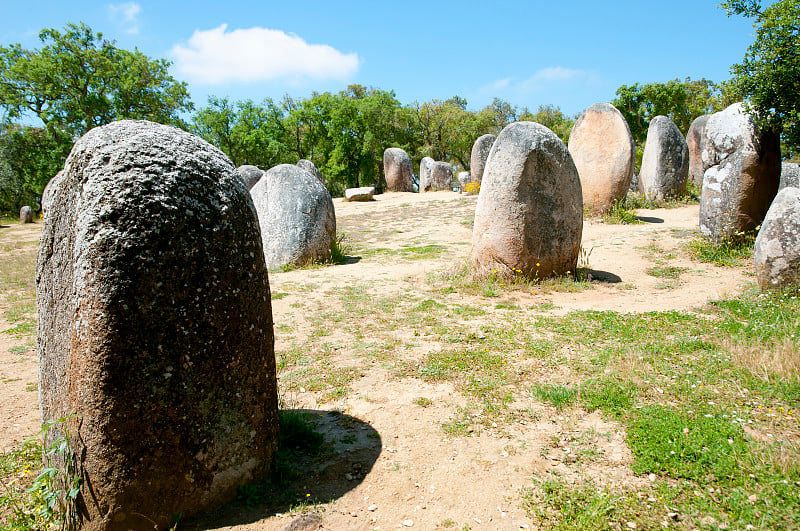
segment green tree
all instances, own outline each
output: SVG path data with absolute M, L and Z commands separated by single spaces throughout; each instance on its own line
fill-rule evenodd
M 706 79 L 694 80 L 687 78 L 683 81 L 676 79 L 663 83 L 659 82 L 640 85 L 636 83 L 630 86 L 624 85 L 618 88 L 616 92 L 617 97 L 612 103 L 622 114 L 628 123 L 633 138 L 640 146 L 645 141 L 650 120 L 659 115 L 668 116 L 685 135 L 692 121 L 700 115 L 720 110 L 731 102 L 721 87 Z
M 749 48 L 742 62 L 732 66 L 733 82 L 740 93 L 744 95 L 762 126 L 770 128 L 781 134 L 784 146 L 795 153 L 800 151 L 800 4 L 795 0 L 779 0 L 764 8 L 759 0 L 729 0 L 720 4 L 730 15 L 742 15 L 752 19 L 756 30 L 755 41 Z
M 144 119 L 184 126 L 180 114 L 193 108 L 185 83 L 176 82 L 168 73 L 169 62 L 162 59 L 151 59 L 137 50 L 129 51 L 118 48 L 84 24 L 66 24 L 63 31 L 48 28 L 40 32 L 41 49 L 27 50 L 18 43 L 0 47 L 0 105 L 6 125 L 17 124 L 17 129 L 11 128 L 4 132 L 7 149 L 25 149 L 15 155 L 28 163 L 23 167 L 15 162 L 9 166 L 16 172 L 12 182 L 24 181 L 26 190 L 41 191 L 53 174 L 53 154 L 57 155 L 56 168 L 62 165 L 75 139 L 90 129 L 123 118 Z M 33 118 L 41 121 L 42 127 L 26 127 L 18 124 L 29 124 Z

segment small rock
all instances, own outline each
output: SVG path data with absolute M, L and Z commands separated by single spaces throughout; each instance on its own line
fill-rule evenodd
M 366 509 L 371 512 L 377 510 L 377 505 L 373 504 Z
M 627 522 L 627 524 L 626 524 L 629 529 L 636 529 L 637 526 L 636 523 L 631 521 L 632 522 Z
M 748 501 L 751 503 L 754 503 L 758 501 L 758 496 L 755 494 L 753 494 L 748 497 Z
M 650 473 L 648 476 L 649 481 L 651 482 L 655 482 L 657 478 L 655 474 L 654 473 Z
M 348 473 L 344 475 L 345 479 L 349 481 L 353 480 L 353 476 L 350 474 Z
M 413 521 L 409 519 L 403 521 L 403 526 L 408 527 L 412 527 L 413 525 Z

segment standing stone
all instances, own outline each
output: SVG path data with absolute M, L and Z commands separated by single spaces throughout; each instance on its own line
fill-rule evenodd
M 788 187 L 800 188 L 800 164 L 797 163 L 783 162 L 781 168 L 781 174 L 779 186 L 779 190 Z
M 149 122 L 124 120 L 93 129 L 78 140 L 66 161 L 62 184 L 56 189 L 41 237 L 36 272 L 37 286 L 40 408 L 45 422 L 72 415 L 65 424 L 56 423 L 48 432 L 48 442 L 66 434 L 70 447 L 68 455 L 82 478 L 77 503 L 82 530 L 146 530 L 170 528 L 175 514 L 187 518 L 235 497 L 238 485 L 259 482 L 268 470 L 278 440 L 277 393 L 269 284 L 254 207 L 231 162 L 221 151 L 202 140 L 176 128 Z
M 383 160 L 385 177 L 388 191 L 403 192 L 413 192 L 412 167 L 411 157 L 401 148 L 388 148 L 384 151 Z
M 486 134 L 479 137 L 474 143 L 471 151 L 470 166 L 470 173 L 473 182 L 480 183 L 482 179 L 485 170 L 486 162 L 492 146 L 496 139 L 496 136 L 492 134 Z
M 686 138 L 687 147 L 689 151 L 689 179 L 699 187 L 702 186 L 704 172 L 702 158 L 702 144 L 705 126 L 711 114 L 705 114 L 696 118 L 691 124 L 687 133 Z
M 711 116 L 705 126 L 702 154 L 704 175 L 700 204 L 699 223 L 702 234 L 714 242 L 724 241 L 738 233 L 755 228 L 763 219 L 778 189 L 781 169 L 779 140 L 777 136 L 768 132 L 759 132 L 750 116 L 745 112 L 741 103 L 737 103 Z
M 250 165 L 244 165 L 236 168 L 236 173 L 242 181 L 246 188 L 249 190 L 262 178 L 265 172 L 256 166 Z
M 29 206 L 24 206 L 20 208 L 19 223 L 22 224 L 34 223 L 34 217 L 32 208 Z
M 679 197 L 685 193 L 689 167 L 689 152 L 686 141 L 677 126 L 667 116 L 657 116 L 650 121 L 639 177 L 639 187 L 646 198 L 658 201 L 662 201 L 668 198 Z
M 781 190 L 776 196 L 765 217 L 755 242 L 754 251 L 754 261 L 759 285 L 762 290 L 800 283 L 800 188 L 788 187 Z
M 298 167 L 308 172 L 315 177 L 324 185 L 324 180 L 323 176 L 319 170 L 312 161 L 305 159 L 300 159 L 297 164 Z
M 470 172 L 462 171 L 457 174 L 457 179 L 459 183 L 461 192 L 466 192 L 466 188 L 467 184 L 471 182 L 471 176 Z
M 583 221 L 583 207 L 580 180 L 571 156 L 563 142 L 551 131 L 542 125 L 531 122 L 515 122 L 504 128 L 493 145 L 485 171 L 476 207 L 471 262 L 481 271 L 496 269 L 506 272 L 519 272 L 531 278 L 542 278 L 574 270 L 579 256 Z
M 314 261 L 323 261 L 330 257 L 332 245 L 336 235 L 336 224 L 334 208 L 331 195 L 318 179 L 295 165 L 282 164 L 268 170 L 265 176 L 250 191 L 258 214 L 265 259 L 268 269 L 275 269 L 285 266 L 301 266 Z
M 54 195 L 56 190 L 59 186 L 64 176 L 63 170 L 61 170 L 50 180 L 43 190 L 41 203 L 43 216 L 47 216 Z
M 429 186 L 425 187 L 421 187 L 420 191 L 425 192 L 429 191 L 448 190 L 452 191 L 453 187 L 453 176 L 452 167 L 449 163 L 441 161 L 436 161 L 431 165 Z
M 601 212 L 609 210 L 615 203 L 625 198 L 634 172 L 635 156 L 635 146 L 627 123 L 621 113 L 612 105 L 605 103 L 598 103 L 590 106 L 581 116 L 571 130 L 569 141 L 569 151 L 580 176 L 584 204 L 593 212 Z
M 435 161 L 430 157 L 422 157 L 420 164 L 419 185 L 419 192 L 425 191 L 430 188 L 431 184 L 431 173 L 432 167 Z

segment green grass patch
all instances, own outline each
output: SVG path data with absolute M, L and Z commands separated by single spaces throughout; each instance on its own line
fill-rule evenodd
M 550 404 L 558 409 L 573 405 L 577 399 L 578 395 L 578 391 L 573 388 L 556 384 L 540 384 L 536 383 L 531 389 L 531 394 L 539 400 Z
M 752 259 L 754 241 L 757 234 L 756 232 L 750 232 L 738 235 L 733 238 L 717 243 L 703 237 L 698 237 L 689 241 L 684 244 L 686 249 L 693 258 L 701 262 L 708 263 L 723 267 L 731 267 L 743 265 L 743 261 Z
M 673 266 L 655 266 L 646 269 L 646 273 L 651 276 L 658 278 L 673 279 L 679 279 L 681 274 L 687 269 L 683 267 Z

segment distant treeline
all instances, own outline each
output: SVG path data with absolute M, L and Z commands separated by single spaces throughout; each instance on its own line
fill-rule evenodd
M 553 130 L 566 143 L 576 116 L 569 116 L 553 105 L 540 105 L 535 111 L 497 99 L 481 110 L 470 110 L 462 97 L 402 105 L 393 92 L 354 84 L 337 93 L 314 93 L 304 100 L 285 96 L 279 101 L 233 101 L 212 96 L 204 107 L 195 110 L 185 83 L 178 82 L 168 74 L 169 62 L 118 48 L 85 25 L 67 25 L 63 31 L 48 29 L 41 32 L 42 49 L 28 50 L 16 45 L 0 48 L 0 107 L 4 112 L 0 136 L 0 212 L 17 214 L 23 204 L 38 210 L 44 185 L 61 169 L 74 141 L 89 129 L 120 119 L 145 119 L 171 124 L 198 135 L 224 151 L 236 166 L 250 164 L 266 169 L 281 163 L 295 163 L 300 159 L 310 159 L 320 169 L 333 196 L 341 195 L 345 188 L 372 185 L 384 187 L 382 160 L 385 147 L 402 147 L 413 158 L 416 174 L 420 160 L 426 156 L 453 164 L 455 171 L 469 170 L 471 148 L 475 139 L 485 133 L 497 133 L 509 123 L 520 120 L 535 121 Z M 685 134 L 694 117 L 721 109 L 736 95 L 710 81 L 688 79 L 619 87 L 614 105 L 624 114 L 636 142 L 643 146 L 650 118 L 660 114 L 669 115 Z M 32 116 L 41 120 L 42 126 L 29 126 Z

